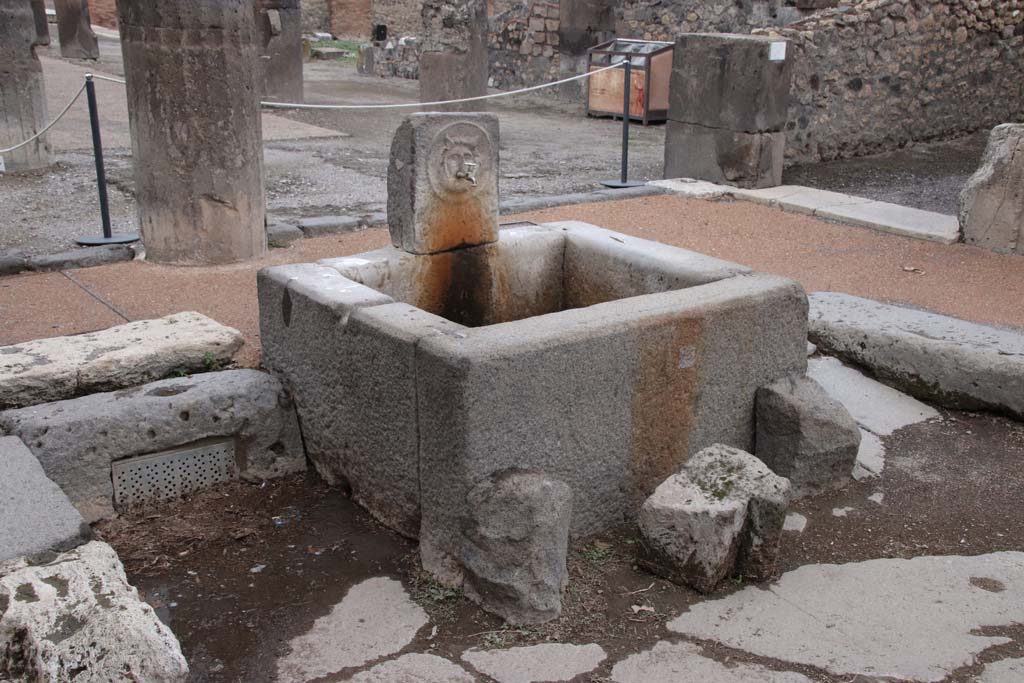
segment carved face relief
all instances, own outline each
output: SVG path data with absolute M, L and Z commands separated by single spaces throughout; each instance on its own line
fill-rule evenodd
M 491 141 L 486 131 L 476 124 L 468 122 L 455 122 L 439 131 L 432 142 L 428 163 L 428 172 L 432 189 L 439 195 L 470 192 L 480 187 L 486 187 L 494 171 L 493 167 Z

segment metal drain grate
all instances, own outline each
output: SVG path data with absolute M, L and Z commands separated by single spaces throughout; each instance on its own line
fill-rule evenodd
M 136 457 L 112 463 L 115 508 L 122 510 L 143 504 L 174 499 L 199 489 L 234 479 L 237 475 L 234 456 L 234 439 L 211 441 L 169 451 Z

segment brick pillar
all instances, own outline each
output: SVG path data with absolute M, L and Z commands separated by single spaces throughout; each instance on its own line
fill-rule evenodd
M 255 19 L 259 42 L 262 92 L 266 98 L 284 102 L 303 102 L 303 66 L 302 33 L 300 0 L 255 0 Z
M 22 142 L 35 134 L 47 123 L 42 67 L 35 53 L 37 34 L 32 5 L 24 0 L 0 2 L 0 149 Z M 8 171 L 30 170 L 46 167 L 50 162 L 50 146 L 43 138 L 3 156 Z
M 99 59 L 98 40 L 91 27 L 88 0 L 54 0 L 54 7 L 56 12 L 61 54 L 64 58 L 82 59 Z
M 261 121 L 258 100 L 259 73 L 252 0 L 120 0 L 118 6 L 131 129 L 136 189 L 142 237 L 149 260 L 166 263 L 197 265 L 228 263 L 258 258 L 266 253 Z
M 664 177 L 688 177 L 745 187 L 763 188 L 781 185 L 785 143 L 785 135 L 792 67 L 787 41 L 758 36 L 731 34 L 684 34 L 676 41 L 670 87 L 668 120 L 666 131 Z
M 487 44 L 488 25 L 486 0 L 424 0 L 422 9 L 423 31 L 423 49 L 420 59 L 420 102 L 441 101 L 486 95 L 489 70 L 489 58 Z M 449 110 L 476 111 L 485 109 L 485 101 L 439 108 Z

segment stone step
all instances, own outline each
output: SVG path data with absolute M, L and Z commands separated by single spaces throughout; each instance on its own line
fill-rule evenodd
M 33 559 L 52 552 L 61 552 L 77 546 L 89 539 L 89 529 L 82 517 L 59 487 L 47 477 L 38 460 L 17 436 L 0 437 L 0 563 L 22 557 Z
M 14 408 L 69 398 L 83 394 L 138 385 L 179 373 L 201 372 L 228 363 L 243 343 L 243 336 L 237 331 L 196 312 L 183 312 L 157 319 L 136 321 L 92 333 L 36 340 L 0 348 L 0 409 Z
M 992 410 L 1024 420 L 1024 333 L 973 323 L 947 316 L 878 302 L 841 293 L 819 292 L 809 296 L 810 337 L 823 352 L 838 356 L 869 369 L 879 379 L 914 396 L 951 408 Z

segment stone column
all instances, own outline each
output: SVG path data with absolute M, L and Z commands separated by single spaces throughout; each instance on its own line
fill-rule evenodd
M 98 39 L 91 29 L 88 0 L 54 0 L 54 7 L 56 12 L 61 53 L 64 58 L 83 59 L 99 59 Z
M 258 101 L 259 75 L 252 0 L 118 0 L 118 14 L 126 79 L 140 227 L 148 258 L 157 262 L 196 265 L 221 264 L 262 257 L 266 251 L 261 119 Z
M 420 59 L 420 102 L 440 101 L 485 95 L 489 73 L 487 5 L 486 0 L 424 0 L 422 10 L 423 32 L 423 48 Z M 443 110 L 479 111 L 485 109 L 485 101 L 437 108 Z
M 37 36 L 36 45 L 50 45 L 50 39 L 49 26 L 46 8 L 45 0 L 31 0 L 32 7 L 34 15 Z
M 266 98 L 284 102 L 303 102 L 303 56 L 300 0 L 256 0 L 255 6 L 262 87 L 261 91 Z
M 47 117 L 42 68 L 35 51 L 37 33 L 31 4 L 25 0 L 3 0 L 0 4 L 0 148 L 10 147 L 33 136 L 47 123 Z M 50 145 L 42 138 L 33 143 L 3 155 L 7 171 L 31 170 L 46 167 L 50 162 Z
M 792 65 L 786 41 L 760 36 L 729 34 L 684 34 L 676 40 L 670 86 L 668 122 L 666 129 L 664 177 L 669 178 L 686 177 L 745 187 L 763 188 L 781 185 Z

